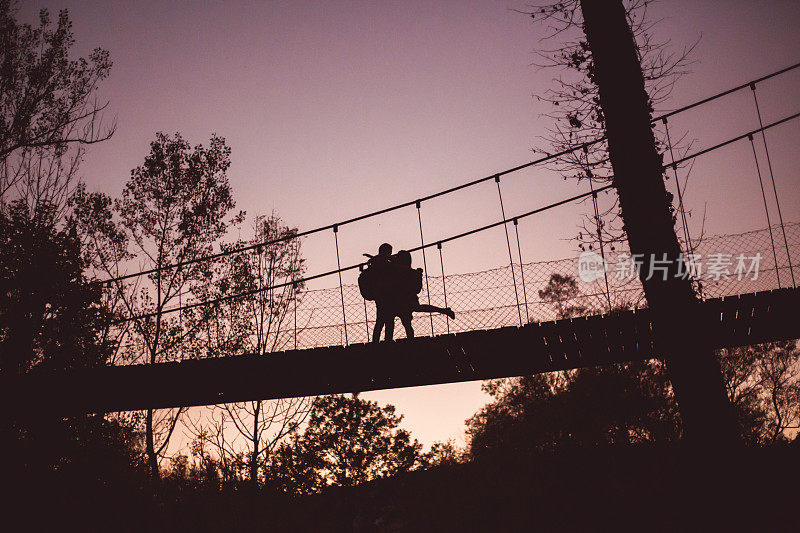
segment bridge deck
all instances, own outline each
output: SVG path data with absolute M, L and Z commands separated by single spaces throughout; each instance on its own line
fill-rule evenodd
M 280 352 L 261 357 L 247 355 L 158 364 L 107 367 L 77 371 L 66 374 L 36 374 L 1 379 L 5 404 L 34 409 L 43 408 L 63 414 L 204 405 L 252 400 L 351 392 L 498 378 L 656 357 L 649 310 L 645 309 L 609 315 L 600 315 L 433 337 L 422 337 L 377 345 L 367 344 Z M 800 289 L 783 289 L 708 300 L 701 304 L 710 342 L 715 347 L 735 346 L 800 337 L 800 321 L 796 318 L 800 300 Z

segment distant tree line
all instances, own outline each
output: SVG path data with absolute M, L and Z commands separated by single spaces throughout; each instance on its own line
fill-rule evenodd
M 656 442 L 665 443 L 678 441 L 682 434 L 681 421 L 670 383 L 662 362 L 653 360 L 633 362 L 487 381 L 482 388 L 494 399 L 467 421 L 469 457 L 476 458 L 488 454 L 512 450 L 538 452 L 570 447 Z M 800 351 L 795 340 L 742 347 L 729 348 L 718 351 L 729 399 L 736 411 L 742 436 L 750 445 L 764 445 L 795 440 L 800 422 Z M 582 304 L 578 285 L 572 277 L 553 274 L 539 295 L 554 306 L 561 319 L 594 312 Z

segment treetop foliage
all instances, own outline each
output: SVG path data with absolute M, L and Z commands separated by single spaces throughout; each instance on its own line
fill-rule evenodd
M 34 368 L 60 370 L 105 364 L 110 349 L 101 340 L 102 326 L 109 316 L 100 305 L 100 291 L 98 287 L 88 285 L 85 280 L 78 236 L 73 226 L 60 230 L 53 227 L 50 214 L 42 211 L 32 221 L 24 202 L 16 201 L 0 215 L 0 372 L 24 373 Z
M 313 402 L 306 429 L 303 433 L 295 433 L 290 441 L 279 446 L 268 469 L 268 478 L 288 492 L 307 493 L 319 491 L 328 486 L 351 486 L 417 468 L 424 464 L 420 445 L 416 440 L 412 441 L 408 431 L 398 428 L 403 416 L 396 416 L 394 406 L 379 407 L 377 403 L 355 397 L 349 398 L 343 395 L 317 397 Z
M 47 9 L 40 10 L 38 27 L 16 21 L 18 3 L 11 0 L 0 0 L 0 201 L 0 209 L 15 199 L 24 199 L 32 212 L 51 204 L 60 208 L 50 212 L 54 216 L 60 216 L 85 145 L 107 140 L 114 133 L 115 123 L 103 127 L 103 114 L 108 104 L 98 102 L 97 95 L 99 84 L 108 76 L 112 65 L 108 51 L 98 47 L 85 58 L 72 59 L 69 52 L 75 42 L 72 32 L 72 25 L 66 10 L 60 11 L 54 24 Z M 71 146 L 75 148 L 67 158 Z
M 60 11 L 54 28 L 49 12 L 45 9 L 39 12 L 39 27 L 19 23 L 15 20 L 16 2 L 0 0 L 0 63 L 2 67 L 0 78 L 2 117 L 0 124 L 0 158 L 20 148 L 52 146 L 61 149 L 70 142 L 96 142 L 98 138 L 83 136 L 84 131 L 76 128 L 82 120 L 94 118 L 104 107 L 92 106 L 87 98 L 97 90 L 99 82 L 108 77 L 112 64 L 108 50 L 97 48 L 86 58 L 70 59 L 69 52 L 75 41 L 67 10 Z

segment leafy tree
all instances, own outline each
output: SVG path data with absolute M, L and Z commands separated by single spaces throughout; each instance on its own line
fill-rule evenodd
M 68 223 L 65 229 L 54 228 L 52 215 L 40 207 L 34 220 L 24 201 L 14 201 L 0 216 L 0 374 L 9 375 L 52 371 L 59 372 L 106 365 L 113 350 L 103 333 L 110 316 L 102 305 L 100 287 L 90 284 L 84 276 L 80 241 L 74 226 Z M 3 448 L 11 459 L 6 474 L 9 485 L 31 497 L 41 497 L 42 486 L 60 497 L 67 491 L 96 490 L 112 482 L 117 484 L 136 483 L 140 455 L 139 440 L 134 417 L 91 415 L 64 418 L 52 416 L 46 407 L 32 412 L 27 407 L 24 413 L 11 404 L 3 414 L 0 432 Z
M 678 418 L 669 383 L 660 364 L 654 360 L 514 378 L 488 381 L 482 388 L 495 399 L 467 421 L 470 457 L 478 457 L 501 450 L 534 451 L 552 450 L 568 446 L 588 446 L 604 444 L 620 444 L 647 441 L 667 441 L 676 439 L 680 435 Z
M 219 491 L 224 485 L 219 473 L 225 470 L 209 455 L 198 453 L 196 446 L 192 445 L 191 457 L 179 452 L 170 458 L 169 465 L 165 472 L 165 478 L 176 490 L 196 493 L 202 491 Z
M 114 286 L 116 301 L 128 318 L 132 339 L 127 343 L 128 361 L 153 363 L 179 359 L 193 355 L 194 341 L 202 324 L 198 312 L 167 313 L 169 306 L 188 302 L 194 295 L 192 291 L 198 281 L 204 279 L 207 265 L 191 262 L 212 252 L 214 244 L 244 215 L 228 216 L 235 205 L 226 173 L 230 164 L 230 149 L 222 138 L 213 135 L 208 148 L 199 145 L 193 148 L 178 133 L 171 137 L 159 131 L 143 164 L 133 170 L 120 199 L 114 201 L 100 193 L 87 194 L 82 188 L 73 197 L 73 208 L 89 248 L 86 253 L 96 271 L 114 277 L 134 258 L 138 268 L 151 271 L 143 280 L 141 276 L 129 284 L 117 281 Z M 181 410 L 151 410 L 145 414 L 145 447 L 152 477 L 158 479 L 158 465 L 180 416 Z
M 672 391 L 661 362 L 652 360 L 487 381 L 481 388 L 494 399 L 467 421 L 468 453 L 473 458 L 500 450 L 536 451 L 551 450 L 566 446 L 581 446 L 648 441 L 675 440 L 680 434 L 680 424 Z M 554 306 L 559 318 L 570 318 L 593 312 L 581 303 L 581 293 L 574 277 L 553 274 L 538 296 Z
M 60 11 L 55 28 L 47 10 L 40 10 L 38 27 L 16 21 L 18 3 L 8 0 L 0 0 L 0 164 L 0 229 L 2 245 L 0 261 L 2 292 L 0 306 L 0 342 L 3 346 L 1 367 L 3 372 L 23 373 L 37 366 L 64 368 L 102 364 L 107 358 L 108 339 L 98 338 L 99 324 L 108 318 L 99 307 L 97 288 L 88 287 L 82 271 L 84 266 L 78 226 L 71 221 L 65 223 L 63 216 L 72 179 L 87 145 L 109 138 L 115 128 L 102 129 L 102 113 L 107 104 L 99 105 L 94 95 L 100 82 L 107 77 L 111 67 L 108 52 L 97 48 L 86 58 L 70 59 L 70 50 L 74 42 L 67 10 Z
M 449 439 L 444 442 L 436 442 L 432 445 L 430 450 L 425 455 L 425 464 L 430 467 L 445 466 L 450 466 L 462 463 L 467 459 L 464 450 L 459 448 L 453 439 Z
M 99 304 L 100 292 L 97 287 L 89 285 L 84 277 L 80 246 L 74 226 L 59 230 L 53 226 L 50 214 L 40 211 L 40 215 L 30 220 L 28 210 L 22 201 L 15 201 L 6 212 L 0 214 L 0 373 L 22 374 L 35 369 L 65 370 L 72 368 L 105 365 L 110 349 L 102 340 L 98 332 L 109 317 Z
M 142 355 L 143 362 L 152 363 L 182 358 L 181 349 L 198 325 L 192 322 L 192 314 L 185 317 L 164 314 L 168 305 L 181 302 L 192 280 L 201 277 L 202 265 L 194 264 L 168 269 L 168 265 L 194 259 L 209 254 L 215 242 L 225 234 L 232 221 L 225 219 L 235 205 L 226 174 L 230 161 L 230 151 L 223 138 L 212 136 L 208 150 L 200 144 L 193 149 L 178 133 L 172 137 L 158 132 L 143 165 L 134 169 L 120 199 L 115 204 L 121 225 L 134 249 L 132 253 L 142 261 L 144 267 L 157 270 L 148 276 L 149 286 L 142 287 L 124 301 L 134 319 L 133 325 L 144 349 Z M 157 412 L 148 408 L 145 419 L 146 453 L 153 478 L 159 477 L 158 463 L 176 426 L 181 409 Z
M 579 299 L 580 293 L 576 280 L 571 276 L 563 276 L 557 273 L 553 273 L 544 289 L 538 291 L 539 298 L 554 305 L 559 319 L 570 318 L 584 314 L 587 308 L 581 304 Z
M 266 471 L 267 475 L 267 483 L 276 490 L 287 493 L 304 495 L 318 492 L 328 485 L 322 471 L 324 467 L 324 462 L 306 447 L 302 435 L 294 433 L 289 441 L 280 443 L 270 456 Z
M 221 244 L 221 251 L 232 253 L 204 266 L 203 275 L 193 283 L 192 291 L 199 298 L 213 304 L 203 306 L 201 318 L 203 325 L 199 349 L 208 357 L 241 352 L 263 355 L 288 348 L 293 338 L 288 321 L 290 311 L 300 298 L 304 283 L 301 279 L 305 270 L 297 229 L 285 226 L 279 217 L 274 213 L 268 216 L 257 216 L 254 222 L 254 234 L 252 239 Z M 243 252 L 235 251 L 242 248 L 252 248 Z
M 131 356 L 130 351 L 122 350 L 123 344 L 130 330 L 131 323 L 123 320 L 129 314 L 126 305 L 126 289 L 123 283 L 97 283 L 97 280 L 109 277 L 118 277 L 124 273 L 122 269 L 133 256 L 129 249 L 129 237 L 115 218 L 113 199 L 100 192 L 88 192 L 84 184 L 79 184 L 68 201 L 69 213 L 69 223 L 73 225 L 79 238 L 86 277 L 95 280 L 95 287 L 101 291 L 101 305 L 112 318 L 107 321 L 102 331 L 104 342 L 113 348 L 113 353 L 109 357 L 109 363 L 118 364 L 121 357 Z
M 540 451 L 572 446 L 644 442 L 667 442 L 681 438 L 682 426 L 673 392 L 663 362 L 650 360 L 521 377 L 492 380 L 484 383 L 483 389 L 494 399 L 467 421 L 468 453 L 473 458 L 500 450 Z M 749 444 L 761 444 L 790 440 L 800 424 L 800 353 L 796 340 L 720 350 L 717 355 L 720 361 L 728 398 L 736 411 L 741 432 Z M 589 312 L 586 308 L 571 303 L 581 298 L 579 288 L 571 277 L 554 274 L 544 289 L 539 292 L 541 298 L 555 306 L 561 319 Z
M 17 22 L 18 2 L 0 0 L 0 201 L 0 372 L 4 375 L 89 368 L 108 364 L 117 346 L 107 335 L 110 317 L 99 286 L 90 284 L 84 271 L 87 264 L 80 226 L 74 218 L 65 218 L 68 195 L 87 145 L 110 138 L 115 126 L 104 127 L 102 114 L 108 104 L 99 104 L 95 94 L 101 81 L 109 75 L 111 64 L 108 52 L 97 47 L 86 59 L 69 57 L 74 42 L 67 10 L 61 11 L 54 25 L 47 10 L 40 10 L 37 27 Z M 11 457 L 6 479 L 22 499 L 26 493 L 33 501 L 41 501 L 49 489 L 61 500 L 67 494 L 136 480 L 140 451 L 135 416 L 86 415 L 69 418 L 52 417 L 47 409 L 23 415 L 8 405 L 0 431 L 6 453 Z
M 558 394 L 565 389 L 565 373 L 540 374 L 507 379 L 489 380 L 482 385 L 482 390 L 494 399 L 466 421 L 468 441 L 468 450 L 470 457 L 474 459 L 499 450 L 506 451 L 510 450 L 547 449 L 553 447 L 561 435 L 563 421 L 556 408 Z
M 275 213 L 255 218 L 253 239 L 222 245 L 222 251 L 268 243 L 245 252 L 232 254 L 211 265 L 205 278 L 199 282 L 194 291 L 201 300 L 217 302 L 202 309 L 199 350 L 213 356 L 245 353 L 261 356 L 289 347 L 293 338 L 289 316 L 303 286 L 301 279 L 304 269 L 296 228 L 286 227 Z M 205 408 L 191 426 L 196 437 L 205 441 L 222 460 L 234 461 L 243 455 L 246 462 L 248 479 L 254 484 L 259 483 L 264 465 L 270 453 L 307 416 L 312 400 L 308 398 L 289 398 L 269 401 L 259 400 L 213 407 L 210 415 Z M 230 298 L 239 294 L 247 294 L 238 298 Z
M 67 10 L 61 10 L 54 26 L 47 10 L 40 10 L 38 27 L 20 23 L 15 19 L 19 4 L 11 0 L 0 0 L 0 134 L 0 211 L 8 208 L 13 200 L 22 200 L 33 219 L 46 215 L 57 218 L 62 215 L 74 176 L 87 145 L 109 139 L 116 126 L 103 127 L 103 113 L 108 104 L 97 102 L 96 93 L 100 83 L 110 74 L 111 62 L 107 51 L 97 47 L 87 58 L 70 59 L 70 50 L 75 42 Z
M 654 360 L 487 381 L 482 388 L 494 399 L 467 421 L 468 451 L 472 458 L 502 450 L 539 451 L 572 446 L 645 442 L 669 442 L 680 438 L 682 430 L 675 400 L 663 364 Z M 719 350 L 719 356 L 729 399 L 736 410 L 740 429 L 745 441 L 756 446 L 794 439 L 800 422 L 800 352 L 795 340 Z
M 787 440 L 790 430 L 796 434 L 800 426 L 800 352 L 796 341 L 763 344 L 753 348 L 761 351 L 761 355 L 758 359 L 758 375 L 762 384 L 763 394 L 762 398 L 769 418 L 767 437 L 771 443 L 780 440 Z
M 800 426 L 800 351 L 796 341 L 782 341 L 720 350 L 719 354 L 727 394 L 736 412 L 745 441 L 754 444 L 765 444 L 790 440 Z
M 352 486 L 368 481 L 415 469 L 423 465 L 421 446 L 416 440 L 412 441 L 408 432 L 397 427 L 403 418 L 396 415 L 394 407 L 390 405 L 380 408 L 377 403 L 341 395 L 317 397 L 313 402 L 307 427 L 303 433 L 295 433 L 289 442 L 281 444 L 271 458 L 268 473 L 270 482 L 286 491 L 301 493 L 317 492 L 328 486 Z

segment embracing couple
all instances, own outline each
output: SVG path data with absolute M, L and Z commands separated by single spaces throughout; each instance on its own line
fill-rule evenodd
M 412 268 L 411 253 L 403 249 L 393 256 L 391 244 L 385 243 L 379 247 L 379 253 L 375 256 L 365 255 L 370 258 L 365 269 L 359 277 L 359 286 L 364 299 L 375 300 L 377 316 L 372 339 L 374 343 L 379 342 L 381 331 L 385 326 L 385 340 L 389 341 L 393 339 L 394 325 L 394 317 L 399 317 L 405 329 L 407 338 L 415 337 L 412 325 L 412 313 L 416 311 L 421 312 L 434 312 L 447 315 L 452 319 L 456 316 L 452 309 L 420 304 L 417 295 L 422 290 L 422 268 Z

